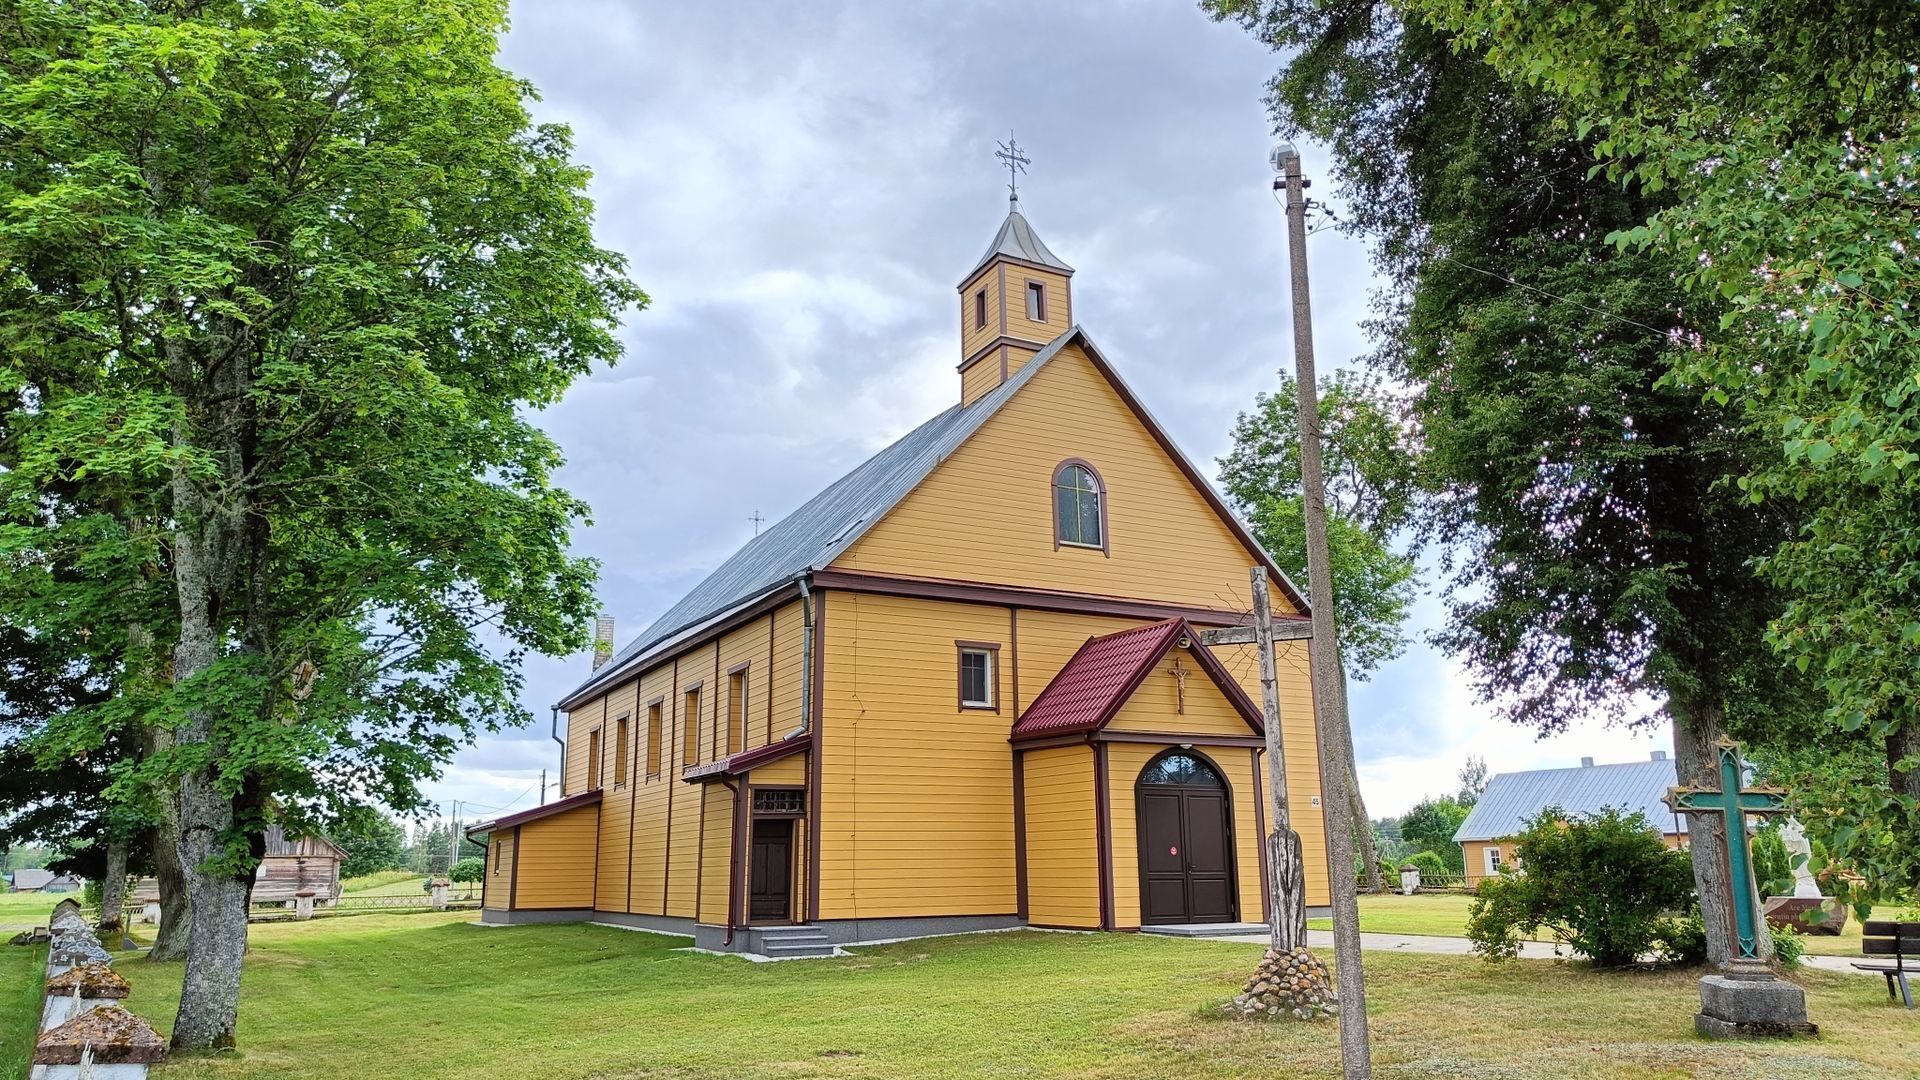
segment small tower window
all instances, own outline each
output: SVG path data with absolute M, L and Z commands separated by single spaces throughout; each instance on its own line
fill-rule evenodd
M 974 300 L 974 325 L 976 329 L 984 329 L 987 324 L 987 299 L 986 290 L 983 288 L 976 293 Z
M 1090 466 L 1079 462 L 1068 462 L 1061 465 L 1054 475 L 1055 545 L 1061 545 L 1106 548 L 1103 495 L 1099 479 Z
M 1044 323 L 1047 319 L 1045 288 L 1044 283 L 1036 281 L 1028 281 L 1026 293 L 1027 301 L 1027 316 L 1031 321 Z

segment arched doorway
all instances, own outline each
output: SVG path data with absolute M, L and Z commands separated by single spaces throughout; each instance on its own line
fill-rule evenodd
M 1176 748 L 1154 757 L 1143 769 L 1136 784 L 1135 796 L 1140 852 L 1142 924 L 1231 922 L 1237 919 L 1237 893 L 1233 852 L 1231 793 L 1220 770 L 1200 752 Z

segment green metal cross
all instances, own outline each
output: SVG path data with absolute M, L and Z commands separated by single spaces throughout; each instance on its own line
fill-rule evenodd
M 1757 943 L 1760 919 L 1754 903 L 1755 890 L 1746 825 L 1747 814 L 1764 815 L 1787 812 L 1785 793 L 1782 789 L 1763 785 L 1742 789 L 1744 766 L 1737 743 L 1723 736 L 1718 742 L 1720 787 L 1716 790 L 1697 785 L 1672 788 L 1664 800 L 1674 811 L 1700 815 L 1718 812 L 1725 817 L 1734 939 L 1738 950 L 1734 960 L 1758 961 Z

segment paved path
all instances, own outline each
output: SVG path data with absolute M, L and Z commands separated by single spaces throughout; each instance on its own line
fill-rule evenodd
M 1471 943 L 1467 938 L 1455 937 L 1361 932 L 1362 949 L 1369 951 L 1395 951 L 1426 954 L 1467 955 L 1471 953 Z M 1878 977 L 1877 973 L 1860 971 L 1851 966 L 1851 959 L 1846 957 L 1808 955 L 1802 959 L 1806 966 L 1828 971 Z M 1555 959 L 1554 945 L 1538 942 L 1522 942 L 1520 956 L 1527 959 Z M 1333 931 L 1309 929 L 1308 945 L 1315 949 L 1330 951 L 1333 947 Z M 1214 939 L 1259 944 L 1264 944 L 1268 939 L 1265 934 L 1251 935 L 1224 935 Z

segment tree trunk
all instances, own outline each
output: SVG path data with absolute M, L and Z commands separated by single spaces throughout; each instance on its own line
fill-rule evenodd
M 102 885 L 102 898 L 98 930 L 103 941 L 123 933 L 123 910 L 125 906 L 127 889 L 128 841 L 123 837 L 116 837 L 108 841 Z
M 175 433 L 176 444 L 213 457 L 219 477 L 194 476 L 184 464 L 176 467 L 171 486 L 174 523 L 174 577 L 180 618 L 173 673 L 174 684 L 194 695 L 193 683 L 223 658 L 230 640 L 227 627 L 251 562 L 245 549 L 250 536 L 243 499 L 233 488 L 245 474 L 241 416 L 248 384 L 246 358 L 230 356 L 218 376 L 203 379 L 184 343 L 168 343 L 169 377 L 188 408 Z M 222 748 L 216 736 L 216 706 L 202 697 L 192 701 L 173 737 L 196 764 L 180 772 L 178 784 L 178 859 L 192 909 L 181 995 L 171 1042 L 179 1051 L 233 1047 L 242 965 L 246 943 L 250 867 L 242 853 L 228 849 L 236 834 L 236 797 L 221 791 L 218 778 Z M 220 487 L 215 493 L 202 488 L 210 480 Z
M 1920 801 L 1920 723 L 1909 722 L 1887 736 L 1886 745 L 1891 790 L 1896 794 Z
M 178 846 L 178 814 L 170 811 L 154 834 L 153 853 L 156 871 L 160 920 L 147 958 L 154 960 L 173 961 L 185 959 L 191 923 L 191 903 L 186 881 L 182 872 Z
M 1356 769 L 1349 771 L 1349 792 L 1351 797 L 1354 832 L 1361 857 L 1366 891 L 1376 894 L 1387 892 L 1387 886 L 1380 868 L 1378 847 L 1360 789 Z
M 1735 957 L 1731 873 L 1727 847 L 1728 839 L 1724 815 L 1717 813 L 1689 814 L 1688 835 L 1694 878 L 1707 940 L 1708 963 L 1722 969 Z M 1725 733 L 1720 703 L 1702 698 L 1689 703 L 1675 702 L 1674 745 L 1678 782 L 1682 785 L 1697 784 L 1717 790 L 1720 786 L 1718 741 Z M 1769 962 L 1773 954 L 1771 936 L 1763 930 L 1755 936 L 1758 959 Z M 1761 903 L 1756 884 L 1750 880 L 1743 885 L 1751 893 L 1752 908 L 1758 919 Z

